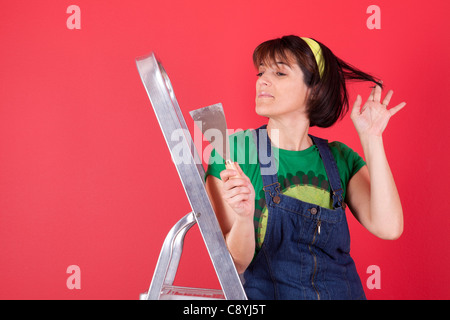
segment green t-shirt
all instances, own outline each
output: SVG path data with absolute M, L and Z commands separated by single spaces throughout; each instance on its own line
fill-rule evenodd
M 278 179 L 283 194 L 310 203 L 327 208 L 332 209 L 332 198 L 330 194 L 330 187 L 324 166 L 317 147 L 314 145 L 302 151 L 293 151 L 276 148 L 272 146 L 273 152 L 278 168 Z M 266 206 L 260 167 L 256 157 L 257 150 L 251 129 L 234 133 L 230 137 L 231 160 L 238 162 L 243 171 L 250 179 L 255 190 L 255 213 L 254 217 L 255 223 L 256 250 L 259 250 L 263 242 L 266 231 L 267 224 L 268 210 Z M 352 176 L 365 165 L 364 160 L 350 148 L 341 142 L 331 142 L 329 145 L 338 167 L 342 187 L 344 191 L 343 196 L 345 200 L 347 184 Z M 205 177 L 212 175 L 220 179 L 220 172 L 225 169 L 224 160 L 219 154 L 212 150 L 207 171 Z

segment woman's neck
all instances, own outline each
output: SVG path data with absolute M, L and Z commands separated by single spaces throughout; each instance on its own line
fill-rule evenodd
M 278 148 L 287 150 L 298 151 L 305 150 L 313 145 L 312 139 L 308 136 L 309 124 L 309 120 L 305 119 L 276 119 L 270 118 L 267 125 L 267 131 L 273 145 Z M 272 132 L 272 130 L 279 130 L 276 132 Z

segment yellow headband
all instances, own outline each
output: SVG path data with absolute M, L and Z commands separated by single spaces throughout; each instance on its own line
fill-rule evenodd
M 310 38 L 302 37 L 300 38 L 305 41 L 308 45 L 312 51 L 315 57 L 316 62 L 319 70 L 320 77 L 322 77 L 324 72 L 324 64 L 322 52 L 320 45 L 314 40 Z

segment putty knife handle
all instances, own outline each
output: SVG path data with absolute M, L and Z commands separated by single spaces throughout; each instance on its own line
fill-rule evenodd
M 225 165 L 227 169 L 231 169 L 237 172 L 237 175 L 230 178 L 236 178 L 241 177 L 237 168 L 236 167 L 235 163 L 230 160 L 226 160 L 225 163 Z

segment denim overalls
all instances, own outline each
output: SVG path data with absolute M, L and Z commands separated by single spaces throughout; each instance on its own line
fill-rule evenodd
M 262 175 L 266 202 L 269 214 L 268 215 L 267 229 L 262 247 L 257 255 L 244 273 L 244 288 L 249 299 L 365 299 L 364 291 L 353 260 L 350 255 L 350 237 L 345 212 L 345 205 L 342 198 L 343 192 L 337 167 L 335 160 L 329 148 L 327 141 L 310 135 L 320 154 L 327 174 L 333 199 L 333 209 L 329 209 L 299 200 L 282 194 L 276 173 L 272 175 Z M 266 125 L 256 130 L 256 142 L 258 153 L 258 160 L 262 158 L 259 142 L 263 136 L 267 142 L 267 155 L 271 160 L 268 164 L 260 163 L 261 169 L 275 163 L 271 150 L 270 140 L 267 136 Z

